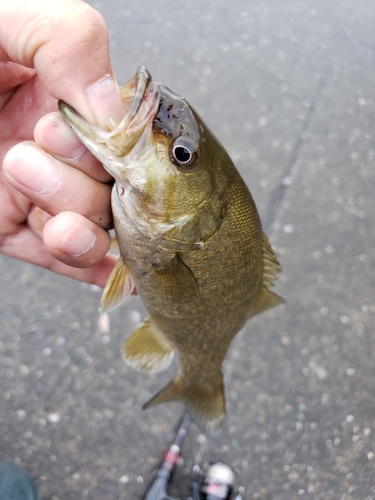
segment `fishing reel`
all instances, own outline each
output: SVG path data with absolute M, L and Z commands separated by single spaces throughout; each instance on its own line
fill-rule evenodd
M 244 488 L 240 486 L 235 494 L 235 478 L 236 476 L 233 468 L 224 462 L 218 461 L 214 461 L 209 463 L 209 467 L 206 473 L 202 473 L 198 464 L 194 465 L 193 470 L 190 495 L 187 500 L 242 500 L 244 493 Z
M 203 453 L 203 447 L 201 446 L 194 464 L 192 471 L 190 489 L 190 493 L 186 500 L 242 500 L 244 495 L 244 487 L 239 487 L 235 493 L 235 481 L 236 475 L 233 467 L 221 461 L 211 461 L 208 468 L 205 472 L 200 465 Z M 167 452 L 155 479 L 152 483 L 143 500 L 176 500 L 167 494 L 167 489 L 180 456 L 181 447 L 185 439 L 191 420 L 189 414 L 185 414 L 171 446 Z

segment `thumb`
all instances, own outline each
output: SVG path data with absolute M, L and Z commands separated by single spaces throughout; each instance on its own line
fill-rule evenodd
M 110 62 L 108 32 L 104 19 L 96 10 L 80 0 L 11 0 L 0 5 L 0 53 L 4 61 L 4 54 L 12 61 L 30 68 L 34 68 L 49 94 L 55 98 L 66 101 L 88 120 L 105 126 L 107 116 L 111 116 L 116 120 L 121 120 L 126 113 L 114 77 Z

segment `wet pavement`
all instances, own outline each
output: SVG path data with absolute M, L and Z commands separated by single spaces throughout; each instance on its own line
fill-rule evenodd
M 372 0 L 294 1 L 190 1 L 130 1 L 92 2 L 109 23 L 115 72 L 122 85 L 141 63 L 147 66 L 155 78 L 187 97 L 229 151 L 252 192 L 262 216 L 270 215 L 269 237 L 284 268 L 276 289 L 288 303 L 252 320 L 238 336 L 225 364 L 228 418 L 223 434 L 209 440 L 205 459 L 220 458 L 238 468 L 238 483 L 245 487 L 247 499 L 275 500 L 314 499 L 331 500 L 375 499 L 375 334 L 374 330 L 375 248 L 375 5 Z M 119 353 L 123 341 L 139 324 L 146 313 L 136 296 L 108 317 L 98 315 L 100 290 L 11 259 L 0 257 L 0 457 L 26 468 L 37 480 L 43 499 L 141 499 L 184 409 L 177 402 L 143 412 L 140 405 L 172 378 L 177 365 L 158 375 L 141 374 L 125 366 Z M 183 460 L 169 493 L 185 499 L 192 462 L 199 447 L 200 430 L 193 424 L 183 450 Z M 267 212 L 271 200 L 280 201 Z

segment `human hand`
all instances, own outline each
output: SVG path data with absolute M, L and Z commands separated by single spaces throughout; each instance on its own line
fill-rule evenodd
M 80 0 L 33 0 L 14 0 L 7 2 L 0 0 L 0 166 L 0 252 L 44 267 L 71 277 L 104 286 L 117 258 L 106 254 L 111 242 L 107 231 L 112 225 L 110 205 L 111 179 L 99 163 L 82 145 L 57 112 L 57 98 L 66 101 L 87 119 L 104 126 L 109 115 L 120 121 L 125 113 L 110 67 L 107 30 L 101 15 Z

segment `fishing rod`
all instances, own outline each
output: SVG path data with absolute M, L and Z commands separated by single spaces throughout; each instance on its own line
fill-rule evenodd
M 183 418 L 181 423 L 177 431 L 174 441 L 165 455 L 165 457 L 159 470 L 156 477 L 143 500 L 175 500 L 167 494 L 167 487 L 171 481 L 174 470 L 180 456 L 181 448 L 187 434 L 191 421 L 190 414 L 186 413 Z
M 206 440 L 203 439 L 197 454 L 192 470 L 189 497 L 188 495 L 187 500 L 242 500 L 244 493 L 244 487 L 239 487 L 236 493 L 234 492 L 235 472 L 233 468 L 225 463 L 220 461 L 211 462 L 207 471 L 203 472 L 201 464 L 204 452 L 206 448 Z M 145 495 L 144 500 L 176 500 L 167 494 L 167 488 L 170 483 L 181 453 L 181 449 L 186 437 L 191 421 L 190 415 L 186 412 L 178 428 L 172 444 L 166 453 L 161 465 L 154 480 Z

